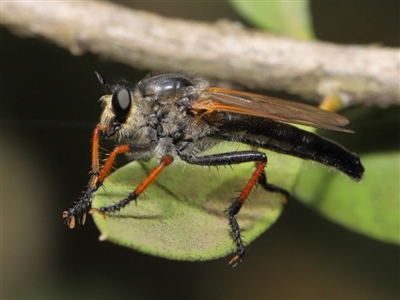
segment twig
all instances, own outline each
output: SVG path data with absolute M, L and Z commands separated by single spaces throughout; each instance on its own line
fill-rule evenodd
M 399 72 L 400 68 L 399 49 L 384 48 L 376 46 L 346 46 L 316 41 L 300 41 L 247 29 L 237 24 L 225 21 L 212 24 L 176 19 L 170 19 L 149 13 L 132 10 L 102 1 L 80 2 L 2 2 L 1 24 L 21 36 L 42 37 L 70 50 L 75 55 L 91 52 L 116 61 L 140 68 L 153 69 L 192 69 L 210 77 L 237 82 L 251 88 L 261 88 L 284 91 L 318 101 L 323 97 L 332 94 L 341 96 L 345 106 L 362 104 L 386 107 L 392 104 L 400 104 Z

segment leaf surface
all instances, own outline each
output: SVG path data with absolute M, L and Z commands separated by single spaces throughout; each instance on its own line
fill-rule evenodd
M 247 182 L 255 168 L 253 162 L 227 167 L 211 168 L 191 165 L 181 162 L 177 158 L 174 164 L 164 169 L 159 176 L 138 199 L 137 204 L 132 203 L 119 212 L 107 215 L 106 220 L 99 214 L 93 215 L 97 226 L 106 240 L 150 254 L 171 259 L 195 261 L 215 259 L 236 251 L 230 231 L 225 211 Z M 260 186 L 254 188 L 237 217 L 241 230 L 246 246 L 261 234 L 275 222 L 282 210 L 282 195 L 267 192 Z M 157 164 L 157 159 L 146 163 L 132 162 L 113 173 L 105 182 L 104 188 L 96 196 L 93 202 L 93 208 L 113 204 L 124 198 L 137 187 Z M 278 169 L 280 165 L 293 166 L 285 171 L 269 177 L 275 183 L 290 187 L 296 181 L 293 176 L 300 161 L 289 157 L 281 158 L 276 163 L 274 169 Z M 220 148 L 220 152 L 228 151 Z

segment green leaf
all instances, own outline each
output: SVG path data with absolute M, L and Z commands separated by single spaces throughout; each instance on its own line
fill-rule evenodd
M 312 27 L 312 19 L 308 1 L 241 1 L 231 0 L 230 2 L 235 9 L 245 18 L 256 26 L 268 30 L 272 32 L 289 36 L 301 39 L 313 39 L 314 35 Z
M 366 170 L 364 178 L 361 183 L 356 183 L 344 175 L 328 173 L 324 170 L 318 170 L 311 168 L 302 170 L 295 191 L 295 195 L 316 209 L 328 218 L 348 228 L 374 238 L 387 242 L 400 243 L 400 225 L 399 221 L 400 211 L 399 167 L 400 163 L 400 154 L 396 152 L 381 153 L 377 152 L 360 157 Z
M 383 110 L 359 108 L 359 110 L 354 110 L 350 117 L 353 121 L 350 126 L 356 131 L 355 135 L 343 135 L 343 143 L 357 153 L 361 153 L 361 161 L 365 168 L 363 180 L 357 184 L 345 175 L 331 169 L 321 168 L 319 164 L 304 163 L 294 190 L 294 195 L 302 201 L 313 207 L 329 219 L 357 232 L 385 242 L 400 243 L 400 138 L 398 130 L 400 125 L 398 116 L 400 112 L 398 107 Z
M 196 261 L 209 260 L 225 256 L 236 251 L 230 231 L 227 217 L 224 211 L 230 204 L 230 200 L 237 196 L 249 179 L 255 168 L 253 162 L 227 167 L 211 168 L 191 165 L 181 162 L 177 158 L 174 164 L 164 169 L 159 176 L 138 199 L 137 204 L 132 203 L 118 213 L 108 215 L 105 220 L 100 214 L 94 214 L 94 220 L 101 232 L 101 238 L 145 253 L 170 259 Z M 255 187 L 237 217 L 242 230 L 243 238 L 246 245 L 255 239 L 274 223 L 282 211 L 282 195 L 264 191 L 261 187 Z M 133 191 L 157 164 L 156 159 L 148 163 L 133 162 L 113 173 L 105 182 L 105 188 L 100 191 L 93 201 L 93 208 L 113 204 L 126 197 L 128 193 Z M 270 155 L 270 161 L 275 160 L 274 164 L 271 163 L 269 181 L 289 189 L 293 186 L 300 161 L 286 156 Z M 225 152 L 228 150 L 222 146 L 215 153 Z M 230 149 L 238 149 L 239 145 L 233 144 Z
M 102 238 L 149 254 L 177 260 L 207 260 L 219 258 L 235 251 L 226 216 L 224 211 L 230 204 L 229 200 L 238 195 L 255 169 L 252 163 L 236 165 L 232 168 L 208 168 L 181 163 L 178 158 L 173 165 L 165 169 L 155 181 L 138 200 L 137 206 L 132 203 L 119 213 L 109 215 L 105 221 L 99 213 L 94 215 L 95 221 L 102 234 Z M 362 110 L 362 117 L 350 117 L 357 120 L 351 124 L 357 135 L 342 134 L 346 145 L 355 152 L 364 151 L 361 160 L 366 170 L 363 182 L 356 183 L 340 172 L 324 167 L 320 164 L 266 151 L 268 159 L 267 173 L 269 182 L 283 187 L 330 219 L 356 231 L 383 241 L 399 243 L 399 212 L 400 208 L 399 189 L 399 169 L 400 157 L 398 146 L 398 110 Z M 251 193 L 238 216 L 245 242 L 247 245 L 273 224 L 281 213 L 281 195 L 266 192 L 260 187 L 256 187 Z M 137 187 L 157 164 L 155 160 L 145 164 L 134 162 L 118 170 L 105 181 L 105 189 L 100 191 L 93 202 L 93 208 L 116 203 Z M 218 153 L 249 148 L 230 143 L 230 147 L 222 146 L 216 148 L 213 152 Z

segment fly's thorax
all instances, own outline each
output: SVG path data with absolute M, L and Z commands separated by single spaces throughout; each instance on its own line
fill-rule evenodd
M 192 98 L 196 97 L 200 91 L 202 91 L 208 87 L 209 83 L 196 73 L 178 71 L 180 72 L 151 73 L 138 83 L 137 88 L 143 98 L 147 100 L 147 98 L 161 102 L 170 101 L 173 99 L 178 100 L 185 97 Z

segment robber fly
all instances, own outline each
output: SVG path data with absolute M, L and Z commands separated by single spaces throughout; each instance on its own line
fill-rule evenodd
M 94 129 L 92 144 L 92 166 L 91 175 L 87 189 L 77 203 L 63 214 L 69 227 L 74 228 L 76 221 L 84 224 L 87 211 L 105 214 L 118 211 L 136 199 L 164 168 L 173 162 L 175 156 L 188 163 L 205 166 L 216 166 L 255 162 L 256 169 L 240 194 L 226 211 L 233 238 L 238 252 L 230 262 L 233 266 L 242 261 L 245 254 L 245 249 L 236 217 L 254 185 L 258 183 L 266 190 L 279 193 L 288 198 L 290 194 L 284 189 L 267 182 L 267 178 L 264 169 L 267 163 L 266 153 L 257 151 L 257 148 L 263 148 L 305 159 L 309 159 L 337 169 L 357 181 L 361 180 L 364 169 L 357 155 L 350 152 L 338 144 L 313 133 L 302 130 L 288 123 L 344 132 L 353 131 L 340 128 L 348 123 L 347 119 L 337 114 L 307 105 L 255 94 L 210 86 L 208 82 L 195 73 L 180 72 L 151 73 L 134 86 L 124 81 L 114 84 L 108 83 L 96 72 L 98 79 L 108 93 L 101 98 L 104 108 L 100 122 Z M 91 208 L 92 198 L 110 172 L 116 155 L 125 153 L 132 160 L 148 160 L 155 156 L 160 158 L 159 164 L 141 184 L 124 199 L 113 205 L 96 208 Z M 251 146 L 253 150 L 237 151 L 208 155 L 200 154 L 222 141 L 240 142 Z M 99 165 L 98 150 L 101 131 L 108 138 L 114 139 L 117 145 L 108 157 L 103 166 Z

